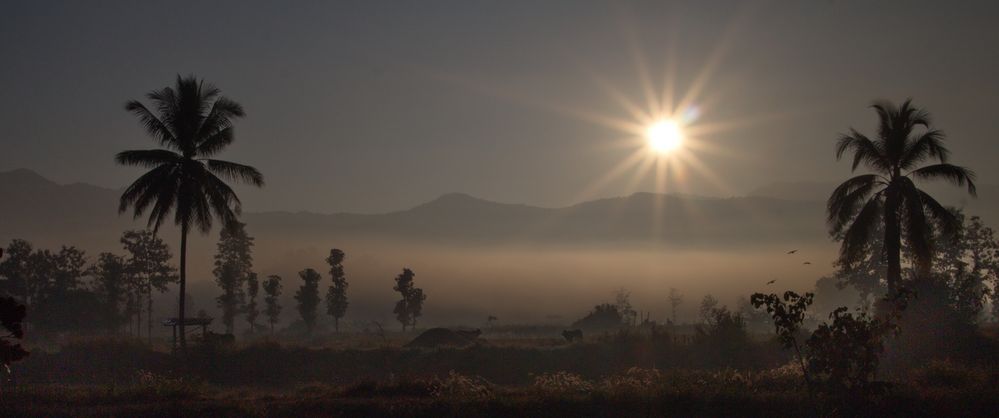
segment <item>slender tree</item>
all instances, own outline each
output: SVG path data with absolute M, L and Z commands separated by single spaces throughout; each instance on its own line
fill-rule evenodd
M 125 258 L 111 253 L 101 253 L 96 264 L 91 268 L 94 278 L 93 289 L 97 294 L 101 303 L 101 315 L 109 333 L 116 333 L 124 323 L 128 321 L 122 306 L 128 290 L 128 264 Z
M 275 325 L 279 319 L 282 307 L 280 306 L 279 299 L 282 290 L 281 277 L 275 275 L 271 275 L 263 283 L 263 287 L 265 294 L 265 313 L 268 318 L 268 322 L 270 326 L 271 334 L 273 334 Z
M 5 257 L 0 264 L 0 277 L 4 278 L 0 283 L 0 291 L 10 296 L 20 298 L 19 302 L 24 305 L 30 305 L 29 297 L 30 297 L 29 285 L 31 273 L 31 258 L 34 250 L 31 244 L 24 240 L 14 238 L 8 246 L 5 253 Z
M 246 319 L 250 327 L 251 334 L 256 333 L 256 321 L 260 313 L 256 300 L 259 292 L 260 284 L 256 273 L 250 273 L 247 278 L 246 283 L 247 302 L 244 308 L 246 315 Z
M 223 292 L 216 300 L 223 313 L 222 317 L 227 333 L 233 333 L 235 318 L 243 305 L 245 296 L 243 286 L 252 273 L 252 254 L 253 238 L 248 235 L 245 230 L 245 224 L 240 222 L 234 222 L 221 229 L 215 257 L 215 267 L 213 271 L 216 278 L 216 282 Z
M 673 324 L 678 324 L 678 319 L 677 315 L 679 306 L 683 303 L 683 295 L 675 288 L 670 288 L 669 298 L 671 309 L 672 316 L 672 320 Z
M 304 282 L 295 294 L 295 299 L 298 303 L 298 310 L 306 326 L 308 335 L 311 335 L 315 327 L 317 316 L 317 308 L 320 301 L 318 284 L 322 277 L 318 272 L 313 269 L 309 268 L 299 272 L 299 276 Z
M 344 317 L 348 306 L 347 291 L 348 285 L 342 263 L 345 257 L 345 253 L 338 249 L 332 249 L 329 256 L 326 260 L 330 267 L 330 274 L 332 281 L 326 296 L 327 313 L 334 318 L 335 327 L 335 331 L 339 333 L 339 320 Z
M 395 278 L 396 284 L 392 289 L 400 293 L 401 299 L 397 302 L 393 312 L 405 331 L 407 326 L 414 330 L 417 318 L 422 315 L 422 307 L 426 298 L 422 289 L 414 287 L 414 281 L 415 273 L 408 268 L 404 268 L 402 273 Z
M 148 208 L 150 212 L 148 224 L 155 232 L 173 211 L 174 221 L 181 229 L 178 320 L 185 321 L 186 269 L 187 237 L 193 227 L 208 234 L 215 216 L 225 224 L 235 221 L 241 209 L 240 202 L 234 191 L 223 180 L 248 183 L 259 187 L 264 183 L 263 176 L 253 167 L 212 158 L 235 140 L 233 120 L 245 115 L 242 106 L 223 96 L 217 88 L 198 80 L 194 76 L 182 77 L 178 75 L 174 86 L 152 91 L 146 96 L 154 105 L 155 113 L 138 101 L 130 101 L 124 106 L 127 111 L 137 116 L 146 130 L 164 149 L 124 151 L 115 156 L 117 163 L 128 166 L 136 166 L 151 169 L 125 189 L 121 197 L 119 213 L 134 207 L 134 216 L 139 219 Z M 186 350 L 185 333 L 180 333 L 181 350 Z
M 141 313 L 141 300 L 144 296 L 146 301 L 147 335 L 150 341 L 153 327 L 153 304 L 152 295 L 153 289 L 161 293 L 166 292 L 168 284 L 177 282 L 176 270 L 169 263 L 172 256 L 166 243 L 149 230 L 125 231 L 120 240 L 128 254 L 126 261 L 127 272 L 130 277 L 131 283 L 137 291 L 137 311 Z
M 836 188 L 827 202 L 828 220 L 832 236 L 842 236 L 840 259 L 848 263 L 858 260 L 863 256 L 865 246 L 880 222 L 884 227 L 884 251 L 887 262 L 887 286 L 889 299 L 896 298 L 901 280 L 901 253 L 903 236 L 915 259 L 917 275 L 925 275 L 930 271 L 932 254 L 931 224 L 935 224 L 943 235 L 952 235 L 957 227 L 957 221 L 952 213 L 916 185 L 917 180 L 946 180 L 958 186 L 966 186 L 969 193 L 975 197 L 974 173 L 968 169 L 948 163 L 949 151 L 944 145 L 945 133 L 931 127 L 928 113 L 912 105 L 907 99 L 900 107 L 888 102 L 877 102 L 872 105 L 878 116 L 877 135 L 873 140 L 853 129 L 840 137 L 836 149 L 837 160 L 850 151 L 853 155 L 853 171 L 863 164 L 874 173 L 852 177 Z M 935 164 L 920 166 L 925 160 L 937 160 Z

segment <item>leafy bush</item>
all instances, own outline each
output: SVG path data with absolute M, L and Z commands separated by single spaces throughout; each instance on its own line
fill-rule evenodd
M 831 323 L 823 323 L 816 329 L 806 343 L 809 355 L 808 370 L 813 377 L 834 391 L 861 391 L 866 390 L 875 377 L 879 361 L 879 357 L 883 351 L 882 335 L 884 327 L 881 321 L 867 316 L 865 312 L 855 315 L 847 312 L 847 308 L 839 307 L 830 314 Z
M 435 398 L 443 399 L 464 400 L 485 400 L 491 398 L 493 394 L 492 384 L 483 378 L 476 376 L 466 376 L 451 370 L 445 378 L 435 380 L 433 385 L 432 394 Z
M 590 393 L 594 388 L 593 384 L 585 379 L 580 375 L 564 371 L 549 373 L 545 373 L 534 377 L 533 388 L 542 395 L 557 396 L 561 395 L 582 394 Z

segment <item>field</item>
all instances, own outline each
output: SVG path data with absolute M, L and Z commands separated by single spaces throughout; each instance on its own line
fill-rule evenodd
M 999 407 L 999 368 L 971 367 L 952 362 L 935 362 L 883 376 L 884 386 L 864 397 L 808 392 L 791 358 L 764 335 L 733 347 L 660 332 L 621 332 L 590 336 L 586 341 L 568 344 L 560 340 L 500 332 L 486 335 L 482 344 L 466 348 L 410 349 L 400 347 L 411 335 L 394 333 L 383 336 L 351 335 L 311 341 L 309 346 L 260 340 L 233 347 L 196 347 L 184 362 L 159 347 L 122 339 L 87 339 L 70 342 L 57 351 L 37 351 L 14 369 L 15 381 L 5 382 L 1 402 L 6 416 L 464 416 L 941 416 L 988 416 Z

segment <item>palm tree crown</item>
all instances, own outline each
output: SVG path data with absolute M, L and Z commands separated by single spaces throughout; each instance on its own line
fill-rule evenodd
M 132 205 L 137 219 L 151 206 L 148 225 L 156 231 L 170 213 L 174 212 L 174 222 L 183 228 L 193 226 L 206 233 L 212 226 L 212 213 L 224 223 L 232 222 L 241 211 L 240 200 L 223 179 L 263 186 L 263 175 L 253 167 L 212 158 L 234 141 L 233 119 L 244 116 L 244 111 L 239 104 L 223 96 L 218 89 L 191 76 L 184 78 L 178 76 L 174 87 L 168 87 L 148 93 L 147 98 L 152 101 L 157 114 L 138 101 L 130 101 L 125 105 L 126 110 L 137 116 L 149 135 L 155 138 L 164 149 L 124 151 L 116 155 L 116 161 L 121 165 L 145 167 L 150 169 L 125 190 L 120 201 L 119 212 L 123 213 Z
M 852 171 L 862 164 L 874 172 L 853 177 L 836 188 L 827 202 L 828 218 L 831 234 L 842 238 L 841 260 L 849 263 L 860 258 L 873 233 L 883 221 L 884 236 L 884 249 L 888 264 L 887 280 L 889 296 L 894 296 L 901 278 L 900 256 L 901 242 L 903 235 L 916 263 L 917 272 L 924 273 L 928 271 L 932 252 L 932 236 L 935 230 L 944 235 L 952 234 L 957 229 L 957 221 L 954 215 L 931 196 L 916 186 L 915 180 L 946 180 L 958 186 L 966 186 L 969 193 L 975 197 L 974 173 L 969 169 L 948 163 L 949 152 L 944 143 L 945 133 L 931 127 L 928 113 L 913 106 L 908 99 L 900 107 L 888 102 L 877 102 L 871 106 L 878 113 L 878 136 L 873 140 L 853 129 L 839 138 L 836 150 L 837 160 L 849 151 L 853 154 Z M 932 164 L 921 165 L 926 160 L 936 161 Z
M 178 75 L 174 86 L 152 91 L 146 95 L 153 104 L 154 112 L 138 101 L 130 101 L 124 106 L 127 111 L 137 116 L 148 134 L 159 142 L 161 149 L 123 151 L 116 155 L 116 162 L 123 165 L 144 167 L 150 169 L 124 190 L 120 200 L 119 213 L 134 207 L 134 218 L 140 218 L 146 210 L 150 209 L 148 225 L 156 232 L 170 214 L 174 212 L 174 223 L 181 226 L 179 322 L 185 324 L 186 250 L 187 234 L 193 226 L 205 234 L 210 230 L 215 216 L 225 224 L 234 223 L 241 210 L 240 201 L 234 192 L 223 180 L 248 183 L 259 187 L 263 185 L 263 175 L 253 167 L 212 158 L 234 141 L 233 119 L 245 116 L 242 107 L 237 103 L 221 95 L 217 88 L 198 80 L 194 76 L 182 77 Z M 181 349 L 185 347 L 185 332 L 179 334 Z

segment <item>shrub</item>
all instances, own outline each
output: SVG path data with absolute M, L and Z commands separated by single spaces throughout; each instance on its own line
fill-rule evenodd
M 580 375 L 563 371 L 549 373 L 545 373 L 534 377 L 533 389 L 544 395 L 557 395 L 584 394 L 590 393 L 593 389 L 593 384 L 586 380 Z
M 442 399 L 465 400 L 485 400 L 491 398 L 493 394 L 492 384 L 482 377 L 476 376 L 466 376 L 451 370 L 445 378 L 441 379 L 435 379 L 431 393 L 436 398 Z

